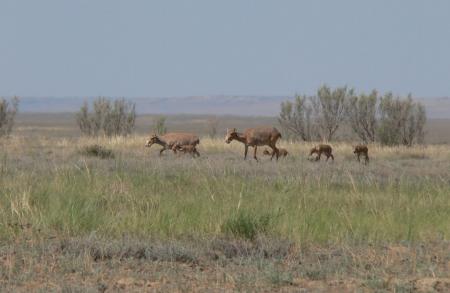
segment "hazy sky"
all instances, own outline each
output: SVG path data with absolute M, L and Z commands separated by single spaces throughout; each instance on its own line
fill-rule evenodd
M 142 96 L 235 95 L 292 95 L 296 93 L 313 93 L 320 84 L 326 83 L 332 86 L 348 85 L 360 90 L 378 89 L 402 94 L 411 92 L 416 96 L 450 96 L 450 1 L 402 0 L 345 1 L 255 0 L 154 1 L 72 0 L 0 0 L 0 96 L 95 96 L 100 95 L 133 97 Z

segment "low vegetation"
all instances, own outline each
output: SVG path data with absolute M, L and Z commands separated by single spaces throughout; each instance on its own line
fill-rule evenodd
M 104 97 L 99 97 L 93 101 L 93 110 L 89 112 L 89 106 L 86 101 L 80 110 L 76 115 L 76 122 L 82 134 L 89 136 L 98 136 L 102 135 L 110 137 L 113 136 L 125 136 L 130 134 L 134 129 L 136 117 L 135 104 L 124 99 L 119 99 L 113 101 Z
M 270 225 L 272 220 L 272 216 L 267 214 L 251 213 L 240 210 L 234 215 L 233 215 L 223 223 L 222 227 L 222 231 L 227 234 L 230 234 L 235 237 L 242 238 L 249 240 L 253 240 L 259 235 L 263 235 L 268 232 L 269 225 Z
M 5 142 L 2 153 L 1 175 L 2 193 L 0 208 L 3 219 L 0 234 L 4 239 L 11 239 L 17 231 L 9 229 L 7 223 L 31 224 L 42 233 L 54 233 L 67 236 L 87 235 L 94 231 L 98 234 L 108 236 L 130 233 L 134 235 L 158 235 L 162 237 L 179 237 L 185 235 L 221 235 L 223 224 L 241 211 L 258 216 L 260 212 L 279 214 L 268 236 L 280 236 L 304 243 L 332 243 L 427 240 L 431 236 L 448 237 L 450 223 L 447 218 L 448 205 L 449 149 L 445 146 L 434 146 L 410 148 L 384 148 L 370 144 L 371 162 L 368 166 L 358 163 L 352 145 L 342 144 L 333 145 L 334 162 L 311 162 L 307 160 L 311 144 L 283 143 L 291 155 L 278 162 L 265 158 L 259 163 L 242 160 L 242 144 L 227 145 L 221 140 L 203 139 L 199 147 L 204 155 L 193 161 L 187 156 L 177 156 L 170 153 L 158 156 L 159 150 L 144 148 L 145 137 L 106 139 L 54 140 L 37 140 L 31 145 L 26 139 L 17 137 Z M 114 159 L 97 161 L 96 157 L 111 157 L 111 153 L 117 154 Z M 86 154 L 91 154 L 95 157 L 91 160 Z M 80 156 L 79 149 L 85 150 Z
M 154 133 L 158 135 L 163 135 L 167 133 L 167 129 L 166 124 L 167 117 L 163 116 L 157 116 L 159 117 L 155 117 L 153 123 L 153 133 Z
M 291 155 L 277 162 L 263 156 L 260 162 L 242 160 L 243 144 L 226 145 L 222 139 L 203 138 L 199 146 L 202 156 L 196 159 L 167 153 L 160 157 L 157 149 L 144 148 L 145 136 L 102 138 L 68 138 L 36 139 L 31 145 L 26 137 L 13 136 L 2 144 L 0 189 L 1 288 L 6 291 L 29 290 L 143 290 L 205 290 L 219 288 L 246 290 L 267 288 L 286 290 L 333 288 L 338 291 L 351 291 L 364 288 L 372 290 L 405 290 L 409 288 L 430 288 L 449 285 L 445 278 L 449 272 L 448 240 L 450 236 L 449 205 L 450 152 L 447 146 L 409 147 L 384 147 L 370 144 L 371 162 L 367 165 L 358 163 L 353 146 L 346 144 L 333 144 L 334 162 L 311 162 L 307 160 L 312 143 L 282 143 Z M 116 156 L 107 160 L 97 160 L 98 149 L 110 149 Z M 80 154 L 79 149 L 92 150 L 93 157 Z
M 19 99 L 18 97 L 14 97 L 9 101 L 3 98 L 0 98 L 0 137 L 10 134 L 14 125 L 16 115 L 18 111 Z
M 370 120 L 365 125 L 371 164 L 359 164 L 355 145 L 343 142 L 331 144 L 335 161 L 309 161 L 308 157 L 318 135 L 325 133 L 306 123 L 308 142 L 294 142 L 283 137 L 279 143 L 289 155 L 277 162 L 261 155 L 258 162 L 241 158 L 246 144 L 236 143 L 226 144 L 222 137 L 215 139 L 202 136 L 200 145 L 195 138 L 192 150 L 202 152 L 196 159 L 167 152 L 159 157 L 160 148 L 144 148 L 148 135 L 108 135 L 100 126 L 94 135 L 54 137 L 51 129 L 43 136 L 33 128 L 31 136 L 14 134 L 0 144 L 0 291 L 200 291 L 223 290 L 237 291 L 266 290 L 297 291 L 301 290 L 346 292 L 353 291 L 445 291 L 450 287 L 449 274 L 450 202 L 450 151 L 447 145 L 417 145 L 419 133 L 415 132 L 413 142 L 383 145 L 377 138 L 383 119 L 375 120 L 375 143 L 370 143 Z M 414 115 L 404 126 L 398 137 L 411 137 L 410 126 L 422 122 Z M 204 123 L 206 136 L 215 137 L 217 130 Z M 178 151 L 189 152 L 184 141 L 175 145 Z M 420 107 L 410 106 L 412 113 L 420 113 Z M 158 128 L 167 131 L 164 120 Z M 316 110 L 302 114 L 305 119 Z M 345 90 L 341 94 L 351 96 L 352 92 Z M 321 95 L 334 95 L 325 90 Z M 337 137 L 339 126 L 332 136 Z
M 105 159 L 114 158 L 114 152 L 111 150 L 96 144 L 92 145 L 85 146 L 80 150 L 80 154 L 81 154 L 85 156 L 98 157 L 102 159 Z

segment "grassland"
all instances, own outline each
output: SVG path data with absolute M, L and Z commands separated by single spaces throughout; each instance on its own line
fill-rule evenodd
M 227 145 L 220 139 L 203 138 L 199 150 L 202 155 L 199 159 L 169 153 L 158 158 L 158 147 L 144 148 L 146 136 L 141 135 L 125 138 L 104 138 L 92 139 L 73 136 L 24 135 L 20 128 L 14 136 L 1 140 L 0 169 L 0 259 L 1 289 L 11 291 L 48 290 L 61 291 L 108 291 L 112 290 L 137 291 L 207 291 L 214 290 L 237 291 L 307 290 L 320 291 L 381 291 L 444 290 L 449 287 L 450 257 L 449 243 L 450 233 L 450 148 L 446 145 L 406 148 L 384 148 L 374 145 L 370 146 L 371 163 L 367 166 L 356 162 L 349 144 L 334 143 L 336 162 L 310 162 L 307 157 L 310 144 L 283 141 L 279 144 L 288 149 L 291 155 L 277 162 L 262 157 L 261 163 L 242 159 L 243 146 L 237 142 Z M 109 155 L 102 158 L 85 152 L 91 145 L 101 145 Z
M 221 116 L 207 115 L 179 115 L 167 115 L 167 126 L 169 130 L 184 131 L 194 132 L 202 136 L 209 136 L 209 121 L 212 119 L 217 120 L 217 123 L 219 136 L 223 136 L 227 128 L 233 128 L 242 129 L 248 127 L 254 127 L 260 125 L 278 125 L 277 117 L 250 117 L 225 115 Z M 15 134 L 20 136 L 35 137 L 55 137 L 76 138 L 81 134 L 75 125 L 75 113 L 19 113 Z M 428 144 L 450 144 L 450 119 L 428 119 L 426 127 L 426 139 Z M 135 134 L 140 135 L 149 135 L 152 131 L 155 119 L 161 115 L 139 115 L 136 124 Z M 357 138 L 352 137 L 348 129 L 343 128 L 338 131 L 339 137 L 349 140 L 357 140 Z

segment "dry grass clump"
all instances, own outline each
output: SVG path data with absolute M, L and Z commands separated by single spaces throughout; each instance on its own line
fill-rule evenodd
M 112 159 L 115 157 L 114 152 L 110 149 L 108 149 L 100 145 L 95 144 L 93 145 L 89 145 L 82 148 L 79 152 L 82 155 L 86 156 L 97 157 L 103 159 Z

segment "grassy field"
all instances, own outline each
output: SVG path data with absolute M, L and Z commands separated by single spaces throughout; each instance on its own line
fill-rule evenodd
M 222 116 L 206 115 L 179 115 L 165 115 L 167 128 L 172 131 L 183 131 L 194 132 L 202 136 L 207 136 L 209 133 L 209 120 L 213 119 L 217 120 L 218 133 L 220 137 L 224 136 L 227 128 L 235 128 L 240 129 L 262 125 L 279 125 L 276 117 L 254 117 L 234 116 L 226 115 Z M 75 113 L 19 113 L 15 133 L 22 136 L 41 137 L 64 137 L 77 138 L 80 134 L 80 130 L 75 126 Z M 450 119 L 429 119 L 426 126 L 426 141 L 430 144 L 450 144 Z M 137 118 L 135 133 L 139 135 L 149 135 L 152 131 L 155 119 L 161 115 L 141 115 Z M 339 136 L 345 138 L 345 140 L 357 140 L 357 138 L 351 136 L 346 128 L 339 130 Z
M 0 288 L 4 291 L 52 290 L 57 291 L 206 291 L 215 290 L 236 291 L 309 290 L 326 292 L 357 291 L 395 291 L 399 292 L 441 290 L 450 289 L 450 242 L 450 148 L 446 145 L 406 148 L 384 148 L 374 145 L 370 146 L 371 163 L 367 166 L 356 162 L 350 144 L 334 144 L 335 162 L 310 162 L 307 156 L 311 144 L 281 141 L 280 146 L 287 148 L 291 155 L 276 163 L 258 151 L 262 161 L 243 160 L 243 146 L 237 142 L 227 145 L 220 139 L 203 138 L 199 147 L 201 158 L 193 159 L 187 155 L 176 156 L 168 152 L 162 157 L 158 156 L 159 146 L 144 148 L 146 137 L 141 135 L 126 138 L 96 139 L 37 134 L 50 132 L 37 128 L 33 136 L 23 135 L 23 127 L 12 137 L 1 140 L 0 152 Z M 103 159 L 87 148 L 99 144 L 104 148 Z

